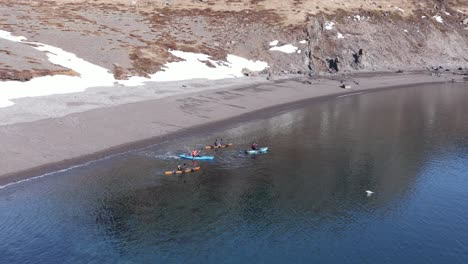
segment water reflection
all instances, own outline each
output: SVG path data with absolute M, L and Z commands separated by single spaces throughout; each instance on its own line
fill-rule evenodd
M 468 207 L 458 202 L 460 194 L 426 204 L 425 198 L 440 195 L 468 181 L 459 175 L 464 173 L 463 167 L 451 165 L 450 161 L 457 159 L 460 165 L 467 155 L 468 125 L 462 114 L 468 112 L 468 94 L 465 83 L 388 91 L 315 103 L 306 108 L 290 112 L 271 118 L 248 123 L 203 137 L 195 137 L 162 144 L 116 159 L 45 179 L 30 186 L 0 193 L 0 222 L 10 227 L 0 238 L 0 242 L 15 241 L 30 236 L 23 226 L 32 220 L 13 224 L 11 219 L 18 217 L 38 220 L 33 225 L 41 228 L 46 235 L 23 245 L 44 251 L 43 244 L 55 241 L 65 233 L 75 239 L 66 247 L 56 246 L 68 252 L 73 260 L 79 254 L 84 261 L 105 255 L 101 262 L 126 261 L 138 263 L 149 261 L 182 262 L 307 262 L 312 261 L 333 262 L 385 262 L 388 254 L 403 262 L 414 260 L 408 252 L 423 251 L 420 260 L 436 259 L 434 248 L 438 248 L 441 256 L 454 262 L 468 259 L 455 247 L 445 248 L 444 239 L 420 241 L 418 236 L 426 236 L 430 233 L 447 232 L 448 222 L 456 225 L 460 233 L 450 233 L 453 239 L 468 235 L 468 230 L 457 217 L 454 223 L 451 218 Z M 201 164 L 202 172 L 177 177 L 162 176 L 161 172 L 174 167 L 179 162 L 171 156 L 192 146 L 202 146 L 218 135 L 234 143 L 237 149 L 245 148 L 254 140 L 272 149 L 268 154 L 251 157 L 232 149 L 217 151 L 217 162 Z M 417 215 L 408 208 L 437 208 L 447 213 L 434 220 L 429 209 Z M 446 179 L 453 184 L 428 184 L 444 174 L 448 165 L 453 176 Z M 349 252 L 352 261 L 328 251 L 337 247 L 338 240 L 341 252 Z M 411 242 L 406 249 L 395 241 L 399 236 Z M 10 263 L 19 261 L 15 254 L 8 254 Z M 376 193 L 368 198 L 364 192 L 369 189 Z M 5 215 L 11 208 L 24 208 Z M 4 200 L 15 192 L 21 195 Z M 456 202 L 457 208 L 450 208 L 450 202 Z M 372 253 L 361 251 L 366 248 L 373 249 Z M 40 260 L 50 260 L 55 253 Z M 90 244 L 85 247 L 77 238 Z M 36 201 L 49 201 L 48 206 Z M 8 250 L 4 243 L 0 250 Z M 35 206 L 27 205 L 32 199 Z M 372 239 L 378 234 L 381 240 Z

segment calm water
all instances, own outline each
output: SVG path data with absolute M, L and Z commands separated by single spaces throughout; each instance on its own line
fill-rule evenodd
M 393 90 L 334 99 L 263 120 L 237 125 L 230 129 L 199 137 L 184 138 L 177 142 L 168 142 L 64 172 L 0 189 L 0 263 L 468 263 L 468 84 L 460 84 Z M 191 175 L 166 177 L 160 173 L 177 165 L 175 154 L 209 143 L 218 135 L 236 144 L 235 148 L 216 152 L 216 161 L 201 163 L 202 171 Z M 253 140 L 271 147 L 268 154 L 250 157 L 238 152 Z M 372 190 L 376 194 L 367 198 L 365 190 Z

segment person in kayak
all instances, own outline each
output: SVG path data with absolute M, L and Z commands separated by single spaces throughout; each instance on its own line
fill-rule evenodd
M 199 157 L 200 155 L 200 150 L 194 150 L 191 152 L 191 156 L 194 157 Z
M 217 138 L 214 144 L 215 147 L 219 147 L 222 146 L 222 142 L 223 140 L 219 138 Z
M 178 164 L 177 169 L 177 171 L 181 171 L 185 170 L 186 166 L 185 162 L 182 166 L 182 164 Z
M 258 150 L 259 148 L 258 149 L 258 145 L 255 141 L 253 144 L 252 142 L 251 149 L 254 150 Z

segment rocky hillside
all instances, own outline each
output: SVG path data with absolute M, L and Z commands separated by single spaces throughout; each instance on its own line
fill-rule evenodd
M 435 66 L 455 68 L 468 66 L 468 0 L 424 0 L 418 1 L 396 0 L 332 0 L 328 1 L 310 0 L 138 0 L 59 0 L 53 1 L 31 0 L 0 0 L 0 29 L 18 36 L 25 36 L 29 40 L 59 47 L 95 64 L 110 69 L 119 80 L 132 75 L 146 76 L 160 70 L 165 63 L 180 60 L 168 51 L 175 50 L 207 54 L 216 60 L 225 60 L 228 53 L 251 59 L 266 61 L 270 66 L 268 74 L 294 73 L 307 74 L 326 74 L 339 72 L 372 71 L 417 70 Z M 0 39 L 0 78 L 23 80 L 47 74 L 75 74 L 68 70 L 52 64 L 45 59 L 43 55 Z

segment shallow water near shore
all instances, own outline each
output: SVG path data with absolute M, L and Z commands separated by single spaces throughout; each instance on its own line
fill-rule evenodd
M 93 163 L 64 172 L 10 186 L 0 190 L 0 263 L 312 263 L 468 263 L 468 178 L 467 174 L 468 150 L 468 84 L 446 84 L 404 89 L 398 89 L 338 98 L 323 102 L 316 102 L 305 108 L 279 114 L 275 117 L 240 124 L 226 130 L 219 129 L 208 135 L 195 135 Z M 203 167 L 200 172 L 179 176 L 163 176 L 163 172 L 174 168 L 181 161 L 176 158 L 177 154 L 212 143 L 217 136 L 235 144 L 233 148 L 211 151 L 216 157 L 214 162 L 185 163 Z M 252 156 L 242 152 L 253 140 L 270 148 L 269 153 Z M 365 190 L 371 190 L 375 193 L 368 197 Z

